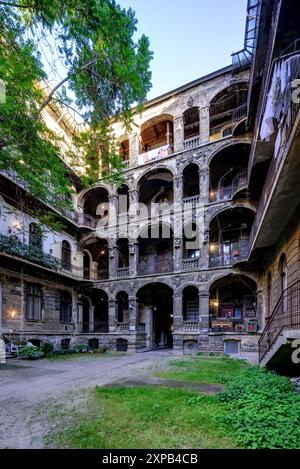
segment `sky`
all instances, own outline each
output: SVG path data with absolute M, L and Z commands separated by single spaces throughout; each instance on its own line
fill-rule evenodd
M 135 10 L 138 21 L 138 36 L 145 34 L 150 38 L 150 48 L 154 53 L 154 57 L 150 65 L 152 72 L 152 82 L 153 86 L 148 95 L 148 99 L 153 98 L 230 64 L 231 60 L 231 54 L 243 48 L 245 28 L 247 0 L 118 0 L 119 4 L 125 8 L 131 7 Z

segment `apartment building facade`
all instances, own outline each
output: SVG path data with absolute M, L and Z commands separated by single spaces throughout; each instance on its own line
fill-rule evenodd
M 26 198 L 26 191 L 13 174 L 1 174 L 0 302 L 2 335 L 11 340 L 29 340 L 36 345 L 49 340 L 58 348 L 84 342 L 93 347 L 104 346 L 113 350 L 133 351 L 169 347 L 176 353 L 217 352 L 235 353 L 260 351 L 262 360 L 271 347 L 267 330 L 276 303 L 299 275 L 299 227 L 295 210 L 299 200 L 297 163 L 292 164 L 282 178 L 277 165 L 297 157 L 275 157 L 276 166 L 271 164 L 275 150 L 297 153 L 297 131 L 298 107 L 293 108 L 288 130 L 289 146 L 273 136 L 266 142 L 258 136 L 265 111 L 264 96 L 268 95 L 272 74 L 264 73 L 281 50 L 265 51 L 275 40 L 283 47 L 290 38 L 282 39 L 289 2 L 249 1 L 244 49 L 233 56 L 232 65 L 147 102 L 142 112 L 135 111 L 133 128 L 128 134 L 119 122 L 112 123 L 112 130 L 124 163 L 124 185 L 117 187 L 103 182 L 84 190 L 78 188 L 73 212 L 61 214 L 66 226 L 64 232 L 56 233 L 46 229 L 42 236 L 35 220 L 19 203 L 21 198 Z M 282 206 L 277 214 L 278 199 L 267 205 L 267 197 L 275 197 L 277 185 Z M 286 191 L 286 181 L 295 181 Z M 272 28 L 265 27 L 272 18 Z M 276 229 L 272 217 L 277 220 Z

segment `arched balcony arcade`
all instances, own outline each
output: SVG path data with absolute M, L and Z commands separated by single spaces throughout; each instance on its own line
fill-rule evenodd
M 234 208 L 225 210 L 214 217 L 210 223 L 209 240 L 209 264 L 211 268 L 230 266 L 235 263 L 246 259 L 248 254 L 248 245 L 250 232 L 254 218 L 254 213 L 250 209 L 242 207 L 236 207 Z
M 153 118 L 144 123 L 141 127 L 140 142 L 140 153 L 138 159 L 138 164 L 142 164 L 166 157 L 173 152 L 173 116 L 166 114 L 164 114 Z
M 255 282 L 251 279 L 243 275 L 233 275 L 233 274 L 217 280 L 210 288 L 210 299 L 209 303 L 210 311 L 210 331 L 216 333 L 256 333 L 258 328 L 257 315 L 257 287 Z
M 139 250 L 139 260 L 138 271 L 139 275 L 147 275 L 151 274 L 173 272 L 173 229 L 168 225 L 162 224 L 164 225 L 152 225 L 144 229 L 138 238 Z
M 247 83 L 237 83 L 232 85 L 231 85 L 219 93 L 211 100 L 210 107 L 210 141 L 218 140 L 225 137 L 232 136 L 234 129 L 239 122 L 247 116 L 247 105 L 248 87 Z
M 251 145 L 242 143 L 227 146 L 216 153 L 211 160 L 209 168 L 210 172 L 210 186 L 209 199 L 210 203 L 230 200 L 237 194 L 246 189 L 247 185 L 247 169 Z

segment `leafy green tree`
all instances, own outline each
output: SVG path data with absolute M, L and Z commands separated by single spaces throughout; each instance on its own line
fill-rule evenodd
M 126 127 L 130 126 L 132 116 L 130 109 L 133 104 L 142 105 L 151 86 L 151 73 L 148 69 L 152 54 L 149 50 L 149 39 L 144 36 L 135 41 L 137 22 L 134 11 L 122 9 L 114 0 L 21 0 L 14 2 L 0 0 L 0 77 L 6 85 L 6 100 L 0 104 L 0 169 L 12 169 L 26 182 L 29 191 L 43 199 L 49 198 L 49 188 L 57 204 L 67 204 L 68 196 L 72 190 L 68 174 L 68 167 L 63 163 L 59 138 L 46 125 L 42 118 L 44 109 L 54 101 L 71 107 L 70 92 L 75 98 L 75 107 L 87 125 L 87 130 L 76 138 L 75 142 L 89 170 L 82 182 L 92 184 L 98 177 L 98 163 L 102 160 L 103 175 L 118 181 L 122 165 L 114 151 L 115 146 L 109 128 L 111 118 L 118 115 Z M 48 79 L 41 57 L 38 39 L 34 32 L 38 29 L 50 37 L 51 46 L 66 68 L 66 74 L 48 93 L 38 84 Z M 78 152 L 68 154 L 76 166 Z

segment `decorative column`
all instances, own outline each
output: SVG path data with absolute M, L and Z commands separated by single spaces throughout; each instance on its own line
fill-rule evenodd
M 264 305 L 264 300 L 263 291 L 262 289 L 258 289 L 256 293 L 257 304 L 256 306 L 257 310 L 256 312 L 256 316 L 258 323 L 258 331 L 262 331 L 265 325 Z
M 209 331 L 209 300 L 210 296 L 209 291 L 200 291 L 199 294 L 199 323 L 200 334 L 205 335 L 207 335 Z
M 139 138 L 137 133 L 136 133 L 132 135 L 129 140 L 129 156 L 130 166 L 134 166 L 138 162 L 139 148 L 140 144 L 139 143 Z
M 116 331 L 116 303 L 115 299 L 110 299 L 108 303 L 108 319 L 109 333 L 112 333 Z
M 174 179 L 174 204 L 177 204 L 181 206 L 183 198 L 183 177 L 180 173 L 180 175 L 177 175 Z
M 182 238 L 180 237 L 174 237 L 173 244 L 174 250 L 173 248 L 174 264 L 174 271 L 176 272 L 180 272 L 182 269 L 182 257 L 183 245 Z
M 183 308 L 182 293 L 180 292 L 181 293 L 176 292 L 173 296 L 173 321 L 174 333 L 175 333 L 181 330 L 183 322 Z
M 116 278 L 117 276 L 117 265 L 118 249 L 114 244 L 113 246 L 109 246 L 109 278 Z
M 179 152 L 183 150 L 184 133 L 183 116 L 178 116 L 180 117 L 175 118 L 173 122 L 174 130 L 174 152 Z
M 183 334 L 182 336 L 183 328 L 183 308 L 182 293 L 175 291 L 175 294 L 173 296 L 173 354 L 183 354 Z
M 137 300 L 135 296 L 130 296 L 129 299 L 129 329 L 131 333 L 136 333 L 137 329 L 138 309 L 138 304 Z
M 109 220 L 108 224 L 112 229 L 116 229 L 118 216 L 118 196 L 117 194 L 113 194 L 109 196 L 109 211 L 108 209 L 109 216 Z
M 209 168 L 203 168 L 199 170 L 199 181 L 200 197 L 201 201 L 206 205 L 209 201 Z
M 137 240 L 130 240 L 128 245 L 129 249 L 129 273 L 130 277 L 136 277 L 138 274 L 139 251 L 139 244 Z
M 94 332 L 94 307 L 95 306 L 91 305 L 89 311 L 89 332 Z
M 200 114 L 199 112 L 200 118 L 200 142 L 201 144 L 208 143 L 210 139 L 210 135 L 209 133 L 210 129 L 209 118 L 209 107 L 205 107 L 200 109 Z

